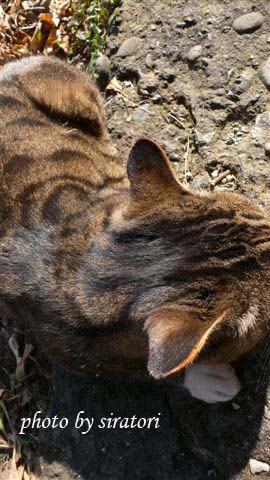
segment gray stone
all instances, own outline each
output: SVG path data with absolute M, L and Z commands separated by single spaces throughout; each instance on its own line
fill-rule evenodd
M 270 471 L 270 467 L 267 463 L 259 461 L 255 459 L 250 459 L 249 464 L 251 473 L 254 474 L 258 474 L 262 472 L 268 472 Z
M 178 153 L 174 152 L 169 152 L 168 154 L 170 161 L 174 162 L 178 162 L 180 161 L 180 157 Z
M 102 54 L 97 58 L 96 63 L 96 72 L 98 76 L 98 83 L 103 87 L 104 87 L 108 84 L 110 77 L 111 70 L 111 66 L 109 58 L 106 55 Z
M 192 188 L 193 186 L 194 190 L 206 189 L 209 187 L 210 183 L 210 179 L 209 175 L 206 175 L 198 174 L 195 178 L 192 183 Z
M 258 73 L 260 79 L 265 86 L 269 89 L 270 89 L 270 56 L 260 67 Z
M 213 139 L 215 134 L 215 131 L 210 132 L 205 134 L 202 134 L 199 130 L 195 130 L 196 140 L 198 145 L 200 146 L 209 145 Z
M 158 87 L 158 81 L 154 74 L 151 72 L 148 74 L 142 75 L 142 76 L 138 83 L 138 92 L 142 95 L 147 96 L 152 93 L 156 91 Z
M 128 80 L 138 82 L 141 76 L 141 72 L 139 68 L 136 63 L 132 62 L 131 59 L 127 59 L 119 62 L 117 65 L 118 78 L 121 80 Z
M 247 14 L 246 14 L 239 17 L 233 22 L 233 29 L 239 33 L 251 33 L 260 28 L 264 20 L 264 16 L 259 12 L 252 12 Z
M 193 177 L 193 176 L 192 172 L 188 171 L 186 173 L 186 179 L 187 181 L 191 181 Z
M 168 83 L 172 83 L 175 80 L 176 76 L 175 72 L 173 70 L 169 69 L 164 71 L 159 72 L 159 78 L 168 82 Z
M 162 96 L 158 94 L 157 94 L 153 96 L 152 99 L 153 103 L 158 103 L 162 102 Z
M 134 119 L 139 123 L 143 123 L 149 116 L 150 113 L 148 104 L 144 104 L 146 105 L 142 105 L 135 110 L 133 114 Z
M 219 173 L 219 171 L 218 170 L 214 170 L 211 175 L 213 177 L 211 178 L 215 178 L 218 177 Z
M 235 176 L 233 175 L 227 175 L 226 179 L 228 184 L 229 183 L 236 181 L 235 180 Z
M 258 127 L 264 129 L 269 129 L 270 125 L 270 111 L 267 111 L 260 114 L 256 117 L 256 122 L 255 120 L 256 127 Z
M 141 39 L 137 37 L 133 37 L 126 39 L 121 45 L 118 50 L 117 55 L 118 56 L 122 57 L 122 58 L 133 55 L 137 50 L 139 46 L 141 43 Z
M 187 55 L 187 59 L 191 62 L 193 62 L 199 58 L 202 55 L 203 49 L 201 45 L 197 45 L 193 47 L 189 50 L 189 51 Z
M 232 87 L 232 89 L 233 93 L 237 94 L 241 94 L 245 92 L 249 87 L 251 83 L 254 73 L 252 69 L 251 68 L 247 68 L 241 73 L 239 77 L 237 77 Z
M 152 57 L 152 56 L 150 53 L 146 55 L 145 61 L 145 65 L 150 69 L 154 67 L 154 63 Z

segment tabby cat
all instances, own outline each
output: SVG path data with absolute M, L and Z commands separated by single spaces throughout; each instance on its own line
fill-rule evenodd
M 101 99 L 95 87 L 85 74 L 56 59 L 37 56 L 8 64 L 0 71 L 0 176 L 0 298 L 3 311 L 10 311 L 30 327 L 45 352 L 58 363 L 71 370 L 101 375 L 125 374 L 139 377 L 148 372 L 158 380 L 181 370 L 185 371 L 185 385 L 194 396 L 209 402 L 229 400 L 239 391 L 240 385 L 230 362 L 249 350 L 268 332 L 270 304 L 270 224 L 260 211 L 242 197 L 231 193 L 197 194 L 181 187 L 164 152 L 154 141 L 140 138 L 131 149 L 126 172 L 107 132 Z

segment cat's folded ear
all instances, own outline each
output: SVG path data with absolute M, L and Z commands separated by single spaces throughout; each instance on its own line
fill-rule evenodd
M 169 199 L 173 197 L 179 199 L 181 195 L 192 194 L 182 186 L 177 179 L 169 160 L 162 148 L 150 139 L 142 138 L 137 141 L 131 150 L 128 161 L 128 175 L 131 186 L 131 195 L 133 200 L 137 202 L 143 202 L 162 199 Z
M 149 341 L 149 352 L 148 369 L 151 375 L 155 378 L 162 378 L 179 371 L 195 360 L 205 347 L 207 342 L 224 319 L 227 313 L 227 310 L 208 321 L 203 321 L 193 314 L 174 307 L 163 307 L 152 313 L 146 320 L 145 327 Z

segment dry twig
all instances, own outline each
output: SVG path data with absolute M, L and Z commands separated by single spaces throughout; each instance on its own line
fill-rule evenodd
M 189 182 L 187 182 L 187 178 L 188 165 L 188 161 L 190 146 L 190 137 L 188 132 L 187 137 L 187 141 L 186 150 L 184 158 L 184 183 L 185 185 Z
M 226 177 L 231 173 L 230 170 L 225 170 L 227 171 L 222 172 L 219 176 L 212 180 L 212 186 L 216 186 L 219 183 Z

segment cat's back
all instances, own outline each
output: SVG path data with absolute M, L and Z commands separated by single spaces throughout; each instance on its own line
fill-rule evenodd
M 106 129 L 104 112 L 99 94 L 87 75 L 59 60 L 43 57 L 33 57 L 6 65 L 0 72 L 0 192 L 1 199 L 0 216 L 2 229 L 31 224 L 33 220 L 46 224 L 67 223 L 67 217 L 88 208 L 99 190 L 107 183 L 123 176 L 122 169 L 116 159 L 114 149 Z

